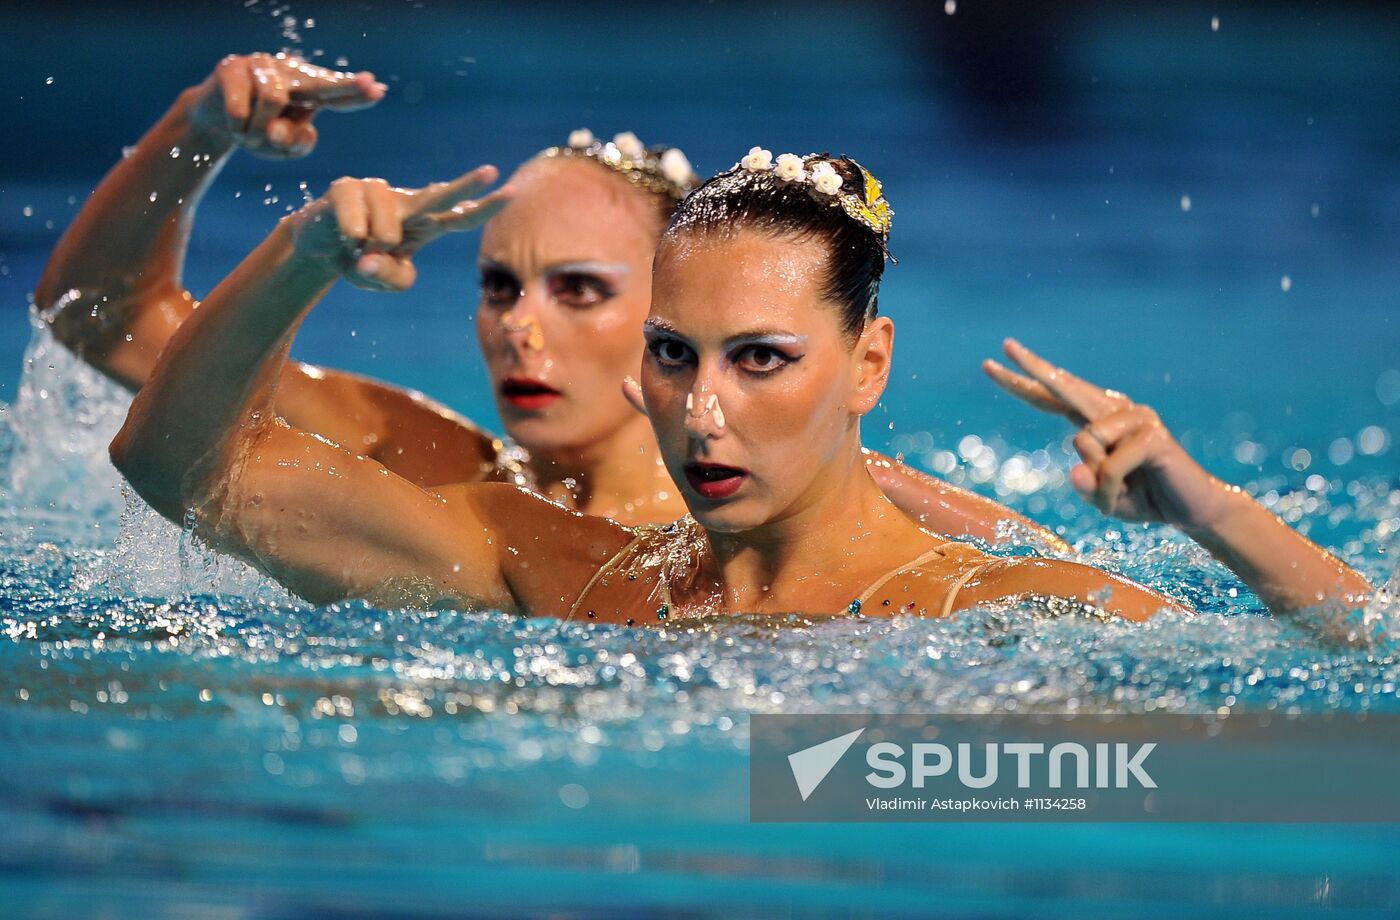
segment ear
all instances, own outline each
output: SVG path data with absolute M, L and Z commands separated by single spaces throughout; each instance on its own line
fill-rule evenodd
M 853 354 L 854 361 L 855 387 L 852 393 L 849 408 L 853 415 L 863 416 L 873 410 L 881 397 L 887 384 L 891 368 L 894 336 L 894 323 L 889 317 L 877 316 L 867 324 L 856 344 Z

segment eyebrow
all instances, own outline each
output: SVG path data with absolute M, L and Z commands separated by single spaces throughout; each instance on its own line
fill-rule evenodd
M 809 337 L 782 330 L 758 329 L 739 333 L 726 337 L 722 345 L 727 349 L 741 343 L 748 344 L 753 343 L 775 345 L 804 345 Z M 667 321 L 658 319 L 647 319 L 643 328 L 647 332 L 671 335 L 683 339 L 688 339 Z
M 545 274 L 549 275 L 575 273 L 588 274 L 626 274 L 631 271 L 631 267 L 623 263 L 614 263 L 584 260 L 579 261 L 560 263 L 546 267 Z
M 543 273 L 547 276 L 563 274 L 607 274 L 624 275 L 630 273 L 631 267 L 623 263 L 614 263 L 586 260 L 581 260 L 554 264 L 546 267 Z M 479 270 L 496 270 L 515 275 L 515 270 L 508 265 L 484 256 L 478 263 Z

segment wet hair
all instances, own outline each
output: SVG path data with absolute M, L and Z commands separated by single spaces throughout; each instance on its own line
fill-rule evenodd
M 672 215 L 662 241 L 690 232 L 728 234 L 743 228 L 823 244 L 828 255 L 826 277 L 822 290 L 823 296 L 840 307 L 842 333 L 853 342 L 877 312 L 879 286 L 888 254 L 885 237 L 848 214 L 833 195 L 820 194 L 808 181 L 784 181 L 769 171 L 756 172 L 739 166 L 711 178 L 684 199 Z M 862 196 L 867 173 L 852 160 L 814 153 L 804 158 L 804 167 L 820 161 L 829 162 L 842 179 L 842 189 Z

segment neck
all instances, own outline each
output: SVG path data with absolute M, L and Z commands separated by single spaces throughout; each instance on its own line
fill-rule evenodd
M 678 491 L 665 470 L 651 426 L 644 416 L 638 415 L 607 436 L 582 448 L 572 448 L 551 454 L 531 452 L 529 466 L 540 492 L 587 514 L 608 517 L 625 524 L 662 522 L 674 519 L 684 512 Z
M 865 469 L 857 429 L 836 460 L 829 464 L 789 511 L 757 528 L 737 533 L 709 532 L 709 540 L 726 600 L 731 610 L 760 611 L 773 604 L 785 609 L 815 586 L 840 584 L 845 574 L 858 579 L 872 549 L 890 539 L 909 536 L 918 529 L 891 504 Z

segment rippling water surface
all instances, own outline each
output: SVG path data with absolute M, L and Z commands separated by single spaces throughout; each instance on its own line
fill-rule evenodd
M 634 911 L 663 904 L 723 914 L 725 904 L 809 904 L 812 914 L 913 910 L 934 890 L 955 909 L 1070 911 L 1085 898 L 1151 915 L 1179 909 L 1183 881 L 1201 904 L 1374 907 L 1398 896 L 1376 838 L 1393 842 L 1389 830 L 1122 827 L 771 827 L 747 825 L 748 716 L 753 712 L 1200 711 L 1241 708 L 1397 710 L 1400 661 L 1387 650 L 1342 650 L 1265 615 L 1240 583 L 1196 548 L 1161 528 L 1116 528 L 1083 511 L 1065 485 L 1062 446 L 1021 453 L 965 444 L 952 478 L 988 475 L 1018 502 L 1042 499 L 1041 518 L 1061 525 L 1083 559 L 1133 575 L 1190 603 L 1198 612 L 1137 625 L 1047 614 L 1033 605 L 972 611 L 946 620 L 861 619 L 792 626 L 745 622 L 686 629 L 638 630 L 464 613 L 379 610 L 360 603 L 307 607 L 236 563 L 214 559 L 129 497 L 97 459 L 126 400 L 40 335 L 34 342 L 17 402 L 5 410 L 0 586 L 0 817 L 0 855 L 19 903 L 41 914 L 101 896 L 113 916 L 212 911 L 221 904 L 269 916 L 393 909 L 410 883 L 415 912 L 456 914 L 468 889 L 482 915 L 610 902 Z M 1254 486 L 1277 508 L 1383 582 L 1400 512 L 1400 491 L 1381 479 L 1314 482 L 1281 476 Z M 1286 848 L 1294 834 L 1345 867 L 1322 873 Z M 1092 871 L 1065 852 L 1078 845 L 1093 851 Z M 1038 470 L 1037 488 L 1018 498 L 1014 485 Z

